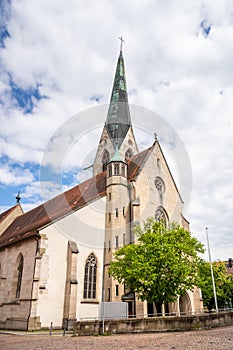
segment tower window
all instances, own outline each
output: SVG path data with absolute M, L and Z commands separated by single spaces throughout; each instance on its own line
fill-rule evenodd
M 109 211 L 108 216 L 109 223 L 111 220 L 111 213 Z
M 123 211 L 122 209 L 123 215 L 124 217 L 125 215 L 125 207 L 123 205 Z
M 96 297 L 96 290 L 97 270 L 97 262 L 96 258 L 94 254 L 90 254 L 86 260 L 84 278 L 84 292 L 83 297 L 86 299 L 95 299 Z
M 109 239 L 108 244 L 108 249 L 110 252 L 111 248 L 111 241 Z
M 112 175 L 112 165 L 110 164 L 108 168 L 108 176 L 111 177 Z
M 110 301 L 110 288 L 108 288 L 108 290 L 107 301 Z
M 115 295 L 118 296 L 119 296 L 119 285 L 116 285 L 115 288 Z
M 119 246 L 119 236 L 115 236 L 116 244 L 116 248 L 120 247 Z
M 126 243 L 126 236 L 127 235 L 123 234 L 123 243 L 124 247 Z
M 119 164 L 114 164 L 114 175 L 119 175 Z
M 106 170 L 107 164 L 109 162 L 110 158 L 109 152 L 105 149 L 103 153 L 102 157 L 103 171 Z
M 125 177 L 125 167 L 126 166 L 122 165 L 122 176 Z
M 116 216 L 118 219 L 119 215 L 119 211 L 117 207 L 116 209 Z
M 111 192 L 109 192 L 109 201 L 111 201 Z

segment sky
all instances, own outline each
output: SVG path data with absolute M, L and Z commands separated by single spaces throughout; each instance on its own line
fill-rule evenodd
M 97 144 L 106 115 L 104 106 L 109 102 L 120 43 L 119 36 L 123 36 L 125 42 L 123 46 L 129 101 L 132 106 L 140 106 L 156 113 L 181 141 L 190 162 L 177 166 L 177 158 L 173 151 L 177 144 L 164 135 L 155 121 L 153 132 L 161 131 L 158 135 L 179 186 L 184 185 L 179 176 L 191 167 L 191 175 L 188 179 L 190 195 L 182 194 L 186 199 L 184 215 L 190 221 L 192 233 L 206 246 L 206 226 L 208 230 L 212 260 L 233 258 L 232 222 L 233 202 L 233 155 L 232 119 L 233 103 L 233 2 L 226 0 L 189 0 L 131 0 L 127 1 L 55 0 L 14 0 L 0 0 L 0 213 L 14 205 L 17 193 L 20 189 L 21 205 L 26 212 L 59 191 L 67 189 L 84 179 L 86 174 L 83 168 L 89 165 Z M 135 133 L 141 148 L 151 145 L 153 141 L 152 133 L 146 120 L 140 120 L 135 127 Z M 78 135 L 75 139 L 69 135 L 59 144 L 59 135 L 70 129 L 69 123 L 71 119 L 77 123 Z M 56 182 L 44 177 L 47 167 L 59 169 Z M 99 120 L 91 119 L 97 109 Z M 51 144 L 56 144 L 56 149 L 51 151 Z M 131 110 L 131 117 L 134 125 L 134 116 Z

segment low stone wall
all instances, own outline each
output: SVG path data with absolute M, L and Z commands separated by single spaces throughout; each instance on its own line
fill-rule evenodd
M 134 318 L 130 319 L 124 319 L 106 320 L 104 333 L 112 334 L 133 333 L 160 332 L 158 331 L 186 331 L 198 329 L 203 329 L 229 325 L 233 324 L 233 311 L 227 312 L 225 312 L 191 316 L 182 316 L 178 317 L 174 316 L 167 317 Z M 78 335 L 98 335 L 103 333 L 103 326 L 102 321 L 77 321 L 74 326 L 74 331 Z

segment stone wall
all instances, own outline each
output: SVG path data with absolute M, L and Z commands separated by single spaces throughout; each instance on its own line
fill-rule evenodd
M 30 311 L 32 299 L 32 286 L 34 274 L 35 255 L 36 253 L 37 241 L 33 238 L 20 242 L 19 242 L 0 251 L 1 274 L 0 279 L 0 328 L 17 329 L 27 329 L 28 319 L 30 315 Z M 20 293 L 19 297 L 16 297 L 17 279 L 17 260 L 21 253 L 23 257 L 23 269 Z
M 105 333 L 113 334 L 132 333 L 144 333 L 148 332 L 171 331 L 185 331 L 210 328 L 233 324 L 233 311 L 228 312 L 214 313 L 193 316 L 173 317 L 154 317 L 141 319 L 137 318 L 131 319 L 105 320 Z M 75 322 L 74 331 L 79 335 L 97 335 L 103 333 L 103 328 L 102 321 L 96 321 L 85 321 Z

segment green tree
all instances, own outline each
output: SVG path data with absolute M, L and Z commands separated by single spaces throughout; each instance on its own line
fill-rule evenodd
M 232 306 L 233 290 L 233 284 L 232 275 L 228 274 L 227 273 L 225 264 L 222 262 L 215 262 L 212 263 L 215 285 L 216 293 L 218 305 L 218 308 L 222 309 L 228 306 Z M 210 266 L 209 262 L 202 261 L 199 267 L 199 280 L 198 285 L 202 292 L 203 302 L 210 312 L 215 306 L 214 296 L 213 289 L 212 280 Z
M 126 286 L 134 291 L 140 300 L 155 303 L 157 313 L 161 314 L 162 302 L 173 302 L 179 295 L 183 295 L 187 289 L 192 289 L 196 283 L 199 260 L 198 253 L 204 253 L 203 245 L 187 231 L 174 222 L 167 229 L 163 222 L 157 222 L 152 218 L 148 218 L 144 224 L 144 228 L 136 227 L 135 232 L 138 237 L 137 243 L 124 246 L 115 252 L 114 259 L 110 266 L 109 273 L 120 283 L 125 283 Z

